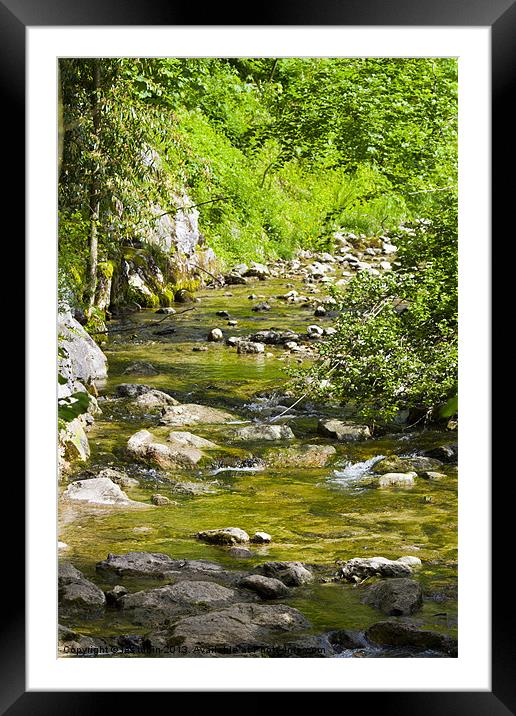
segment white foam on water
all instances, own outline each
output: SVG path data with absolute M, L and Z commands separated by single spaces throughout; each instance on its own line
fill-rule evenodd
M 364 461 L 354 463 L 348 462 L 342 470 L 334 470 L 334 476 L 330 481 L 345 485 L 351 484 L 361 479 L 364 475 L 368 474 L 374 465 L 385 457 L 384 455 L 379 455 Z
M 223 467 L 217 468 L 211 471 L 210 475 L 216 475 L 222 472 L 229 472 L 227 471 L 236 472 L 255 472 L 263 470 L 263 466 L 256 466 L 234 467 L 229 466 L 227 467 Z

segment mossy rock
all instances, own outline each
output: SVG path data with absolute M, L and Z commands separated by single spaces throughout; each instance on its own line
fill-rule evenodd
M 266 456 L 266 463 L 272 467 L 279 468 L 291 467 L 298 468 L 320 468 L 326 466 L 336 455 L 336 451 L 333 446 L 325 445 L 303 445 L 298 447 L 291 447 L 267 451 Z
M 165 307 L 170 307 L 174 303 L 175 299 L 175 292 L 173 288 L 167 287 L 158 292 L 158 297 L 160 302 L 160 306 Z
M 177 290 L 174 297 L 175 302 L 180 303 L 190 303 L 194 301 L 194 297 L 191 291 L 185 288 L 180 288 L 182 289 Z
M 381 460 L 373 466 L 372 471 L 376 474 L 382 475 L 388 473 L 407 473 L 413 471 L 417 473 L 434 469 L 442 464 L 439 460 L 420 456 L 408 457 L 401 457 L 393 455 Z
M 158 308 L 160 305 L 160 300 L 158 296 L 153 293 L 145 294 L 130 288 L 126 292 L 124 302 L 128 304 L 135 303 L 144 308 Z

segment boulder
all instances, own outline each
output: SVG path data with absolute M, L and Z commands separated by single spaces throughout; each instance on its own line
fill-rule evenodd
M 239 274 L 233 272 L 228 274 L 224 275 L 224 281 L 226 285 L 243 285 L 247 284 L 247 279 Z
M 269 303 L 265 302 L 260 302 L 262 303 L 257 304 L 250 309 L 254 312 L 261 312 L 270 311 L 272 307 Z
M 382 557 L 360 558 L 354 558 L 346 562 L 338 571 L 337 576 L 348 581 L 357 582 L 369 577 L 407 577 L 411 575 L 416 568 L 421 566 L 421 561 L 418 557 L 407 556 L 402 557 L 397 560 L 392 560 Z
M 203 611 L 206 607 L 215 608 L 225 605 L 234 599 L 235 591 L 213 582 L 184 580 L 172 585 L 141 591 L 121 597 L 117 602 L 117 607 L 127 613 L 132 623 L 137 624 L 160 624 L 167 623 L 179 616 Z
M 154 436 L 150 432 L 142 429 L 129 438 L 127 445 L 127 450 L 131 456 L 145 462 L 156 465 L 162 468 L 182 468 L 186 469 L 195 467 L 204 456 L 202 452 L 197 448 L 185 446 L 177 442 L 173 442 L 166 444 L 155 442 Z
M 288 425 L 263 425 L 254 424 L 252 425 L 243 427 L 236 430 L 232 437 L 236 441 L 265 441 L 288 440 L 294 439 L 296 437 Z
M 175 481 L 170 483 L 170 488 L 174 493 L 179 494 L 193 496 L 205 494 L 212 494 L 216 492 L 211 486 L 202 482 L 180 481 Z
M 374 624 L 368 628 L 365 635 L 369 642 L 380 646 L 405 647 L 411 647 L 420 650 L 429 650 L 442 652 L 454 657 L 457 656 L 457 641 L 440 633 L 421 629 L 413 625 L 396 621 L 384 621 Z
M 65 427 L 59 431 L 59 446 L 61 458 L 69 462 L 77 460 L 83 462 L 87 462 L 90 456 L 90 448 L 87 436 L 84 427 L 83 421 L 78 417 L 66 423 Z
M 428 470 L 432 470 L 438 467 L 442 464 L 439 460 L 419 456 L 407 457 L 399 457 L 395 455 L 382 459 L 373 466 L 372 471 L 377 474 L 384 474 L 394 472 L 400 473 L 417 472 Z
M 344 650 L 362 648 L 367 645 L 362 633 L 346 629 L 340 629 L 329 632 L 327 636 L 330 643 L 337 652 L 338 654 Z
M 242 275 L 246 273 L 248 271 L 249 267 L 248 265 L 244 263 L 240 263 L 232 268 L 231 271 L 232 274 Z
M 294 341 L 299 339 L 299 334 L 289 330 L 285 331 L 278 331 L 270 329 L 268 330 L 261 330 L 249 336 L 249 341 L 253 342 L 262 343 L 268 345 L 280 345 L 290 341 Z
M 440 446 L 426 451 L 422 454 L 425 456 L 432 459 L 436 459 L 442 462 L 447 463 L 453 464 L 457 463 L 458 457 L 458 446 L 454 444 Z
M 215 342 L 220 342 L 224 340 L 224 336 L 222 331 L 218 328 L 214 328 L 209 331 L 207 338 L 208 341 Z
M 104 381 L 107 377 L 107 358 L 99 347 L 83 327 L 72 315 L 71 311 L 67 310 L 58 313 L 58 325 L 59 345 L 65 357 L 60 362 L 59 370 L 64 377 L 71 380 L 79 380 L 86 384 Z
M 308 444 L 297 447 L 283 448 L 268 452 L 266 456 L 267 464 L 272 467 L 277 468 L 289 467 L 294 468 L 319 468 L 324 467 L 336 456 L 336 451 L 334 447 L 329 445 L 323 445 Z
M 58 648 L 60 656 L 67 657 L 71 656 L 78 657 L 95 657 L 99 656 L 112 655 L 118 647 L 118 643 L 123 641 L 125 637 L 112 638 L 108 640 L 95 637 L 86 636 L 64 626 L 58 624 Z
M 216 529 L 198 532 L 196 536 L 200 540 L 211 544 L 224 545 L 231 545 L 249 542 L 249 536 L 243 529 L 232 527 Z
M 234 546 L 228 549 L 228 554 L 237 559 L 248 559 L 253 557 L 253 552 L 246 548 Z
M 312 339 L 321 338 L 323 335 L 324 331 L 322 327 L 315 325 L 311 325 L 307 327 L 307 333 L 308 337 Z
M 179 405 L 179 401 L 178 401 L 163 391 L 151 389 L 145 392 L 135 398 L 132 404 L 135 408 L 148 412 L 153 412 L 171 406 Z
M 434 471 L 425 471 L 419 474 L 424 479 L 432 481 L 438 481 L 446 478 L 446 474 Z
M 143 361 L 135 361 L 127 366 L 123 372 L 123 374 L 130 375 L 149 376 L 158 375 L 159 372 L 151 363 Z
M 174 296 L 174 301 L 177 303 L 192 303 L 194 300 L 194 295 L 188 290 L 183 288 L 178 290 L 177 290 Z
M 380 476 L 378 480 L 378 486 L 383 488 L 384 487 L 411 486 L 415 484 L 415 480 L 418 474 L 414 472 L 408 472 L 406 473 L 388 473 Z
M 153 262 L 148 262 L 143 258 L 141 266 L 135 266 L 133 262 L 124 260 L 122 262 L 122 270 L 120 278 L 125 282 L 130 296 L 130 302 L 137 306 L 154 307 L 159 304 L 159 299 L 154 292 L 152 284 L 156 282 L 163 285 L 163 276 L 157 265 Z
M 408 555 L 404 556 L 398 558 L 397 562 L 408 565 L 413 568 L 416 569 L 420 568 L 422 564 L 421 560 L 417 557 Z
M 335 419 L 323 420 L 319 421 L 317 427 L 319 434 L 338 440 L 340 442 L 344 442 L 360 440 L 365 440 L 371 437 L 369 427 L 365 425 L 356 425 Z
M 122 585 L 115 585 L 112 589 L 105 592 L 107 604 L 115 605 L 118 599 L 129 593 L 126 587 Z
M 378 609 L 388 616 L 399 616 L 410 615 L 419 609 L 422 605 L 423 594 L 419 582 L 406 578 L 393 578 L 378 583 L 371 586 L 366 589 L 362 602 Z
M 60 562 L 58 566 L 58 587 L 68 583 L 82 579 L 84 579 L 83 575 L 75 566 L 68 562 Z
M 142 384 L 124 383 L 117 386 L 115 390 L 115 395 L 118 397 L 123 397 L 136 398 L 152 390 L 152 387 Z
M 256 342 L 242 340 L 238 340 L 236 344 L 238 354 L 263 354 L 265 350 L 265 344 Z
M 252 261 L 251 260 L 250 267 L 246 271 L 242 272 L 244 276 L 249 277 L 256 277 L 262 280 L 266 279 L 270 274 L 269 268 L 266 265 Z
M 99 477 L 85 480 L 80 480 L 70 483 L 63 494 L 63 498 L 75 501 L 86 502 L 90 504 L 122 506 L 144 506 L 144 503 L 136 502 L 132 500 L 121 490 L 120 486 L 115 483 L 107 477 Z
M 157 506 L 162 506 L 172 504 L 171 500 L 167 497 L 163 495 L 156 493 L 151 496 L 151 503 Z
M 143 451 L 146 445 L 150 444 L 154 440 L 154 436 L 149 431 L 145 430 L 140 430 L 129 438 L 127 447 L 130 452 L 136 455 L 143 454 Z
M 287 301 L 291 300 L 295 298 L 299 295 L 298 291 L 294 290 L 292 290 L 284 294 L 278 295 L 277 298 L 281 300 L 285 300 Z
M 281 581 L 275 578 L 267 577 L 260 575 L 251 575 L 244 578 L 239 582 L 239 586 L 250 590 L 256 593 L 261 597 L 267 599 L 276 599 L 287 596 L 289 595 L 290 591 L 286 585 Z
M 58 570 L 58 595 L 60 610 L 70 614 L 75 614 L 89 616 L 98 616 L 104 608 L 106 603 L 106 598 L 102 590 L 93 583 L 84 577 L 82 573 L 69 563 L 60 563 Z
M 259 573 L 263 573 L 265 576 L 274 578 L 279 580 L 288 586 L 299 586 L 313 581 L 313 575 L 301 562 L 266 562 L 255 569 Z
M 186 447 L 192 447 L 200 449 L 217 449 L 218 447 L 216 444 L 206 439 L 185 431 L 171 431 L 167 438 L 168 442 Z
M 187 575 L 204 576 L 222 574 L 224 570 L 220 565 L 206 560 L 193 560 L 173 559 L 168 555 L 161 553 L 137 552 L 130 552 L 120 555 L 108 554 L 107 559 L 96 563 L 96 570 L 102 573 L 115 575 L 119 577 L 148 577 L 161 579 Z
M 256 532 L 253 536 L 251 540 L 252 543 L 259 544 L 269 544 L 272 540 L 272 538 L 270 534 L 263 532 Z
M 107 478 L 121 487 L 122 489 L 135 487 L 139 485 L 139 481 L 137 479 L 127 476 L 124 472 L 110 468 L 103 468 L 96 476 L 100 478 Z
M 190 650 L 201 647 L 219 650 L 223 653 L 227 650 L 232 649 L 245 651 L 250 648 L 266 647 L 276 636 L 307 629 L 311 625 L 297 609 L 284 605 L 267 605 L 240 603 L 225 609 L 197 616 L 182 618 L 174 625 L 171 636 L 174 643 L 183 645 Z
M 177 426 L 182 426 L 202 424 L 222 424 L 236 420 L 235 416 L 225 411 L 207 406 L 195 404 L 184 404 L 167 408 L 164 412 L 161 418 L 160 423 L 164 425 Z

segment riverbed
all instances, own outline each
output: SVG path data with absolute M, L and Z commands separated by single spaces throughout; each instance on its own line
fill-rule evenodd
M 450 464 L 439 467 L 443 479 L 432 481 L 419 479 L 409 488 L 376 489 L 363 484 L 372 459 L 392 455 L 411 455 L 440 444 L 457 442 L 456 432 L 417 428 L 397 431 L 360 442 L 338 443 L 317 433 L 317 420 L 340 410 L 304 401 L 278 421 L 291 427 L 296 439 L 288 444 L 334 445 L 338 454 L 328 467 L 267 467 L 260 460 L 267 451 L 285 446 L 252 441 L 236 445 L 228 438 L 229 425 L 202 425 L 185 428 L 221 447 L 209 464 L 189 471 L 165 470 L 135 462 L 126 452 L 127 439 L 141 429 L 151 430 L 159 440 L 171 429 L 159 425 L 159 415 L 133 411 L 123 399 L 112 399 L 119 384 L 136 381 L 166 392 L 182 403 L 198 403 L 230 411 L 242 425 L 270 421 L 292 403 L 284 397 L 288 367 L 309 363 L 305 354 L 286 351 L 283 346 L 267 345 L 264 354 L 240 354 L 226 343 L 206 342 L 209 329 L 220 328 L 226 337 L 241 337 L 265 328 L 306 332 L 307 325 L 332 326 L 333 315 L 315 318 L 313 305 L 294 304 L 274 298 L 293 289 L 306 290 L 300 282 L 273 279 L 234 286 L 200 290 L 197 303 L 175 306 L 177 313 L 166 318 L 147 309 L 112 322 L 110 339 L 103 347 L 109 361 L 109 378 L 98 399 L 102 410 L 88 434 L 92 454 L 87 468 L 93 472 L 107 467 L 120 469 L 139 483 L 124 490 L 131 499 L 150 505 L 148 510 L 131 510 L 74 506 L 61 509 L 60 539 L 68 546 L 62 556 L 104 589 L 111 584 L 95 571 L 95 564 L 109 555 L 137 551 L 164 553 L 175 559 L 207 559 L 230 569 L 250 569 L 266 561 L 299 561 L 311 567 L 318 578 L 281 601 L 297 609 L 310 620 L 315 635 L 334 629 L 363 630 L 383 617 L 377 610 L 362 603 L 360 588 L 331 580 L 340 563 L 355 557 L 381 556 L 391 559 L 412 555 L 423 561 L 418 576 L 425 597 L 421 611 L 400 620 L 455 637 L 457 622 L 457 469 Z M 257 530 L 271 534 L 272 543 L 252 546 L 252 558 L 238 559 L 223 547 L 207 544 L 196 538 L 198 531 L 234 526 L 253 534 Z M 145 633 L 145 627 L 134 627 L 120 611 L 109 610 L 101 619 L 66 620 L 62 623 L 87 635 Z M 195 495 L 176 494 L 169 489 L 170 480 L 196 480 L 209 486 L 211 492 Z M 150 361 L 159 374 L 137 378 L 123 373 L 133 361 Z M 131 591 L 152 586 L 152 581 L 133 579 L 126 582 Z M 169 496 L 171 504 L 160 506 L 151 505 L 151 494 Z M 253 312 L 251 307 L 268 299 L 271 311 Z M 216 315 L 227 310 L 229 318 Z

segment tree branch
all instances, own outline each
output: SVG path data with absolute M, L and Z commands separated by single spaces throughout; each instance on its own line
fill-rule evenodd
M 160 324 L 164 321 L 172 317 L 177 316 L 189 311 L 193 310 L 198 306 L 194 306 L 187 308 L 182 311 L 171 314 L 166 314 L 163 318 L 141 326 L 139 327 L 133 326 L 122 328 L 115 329 L 111 330 L 109 329 L 102 331 L 92 331 L 90 335 L 106 335 L 117 333 L 127 332 L 131 331 L 135 332 L 143 330 L 154 327 Z
M 198 203 L 187 207 L 178 207 L 162 213 L 155 218 L 160 218 L 167 215 L 181 211 L 187 211 L 197 207 L 218 201 L 228 200 L 231 197 L 217 197 L 217 198 Z

